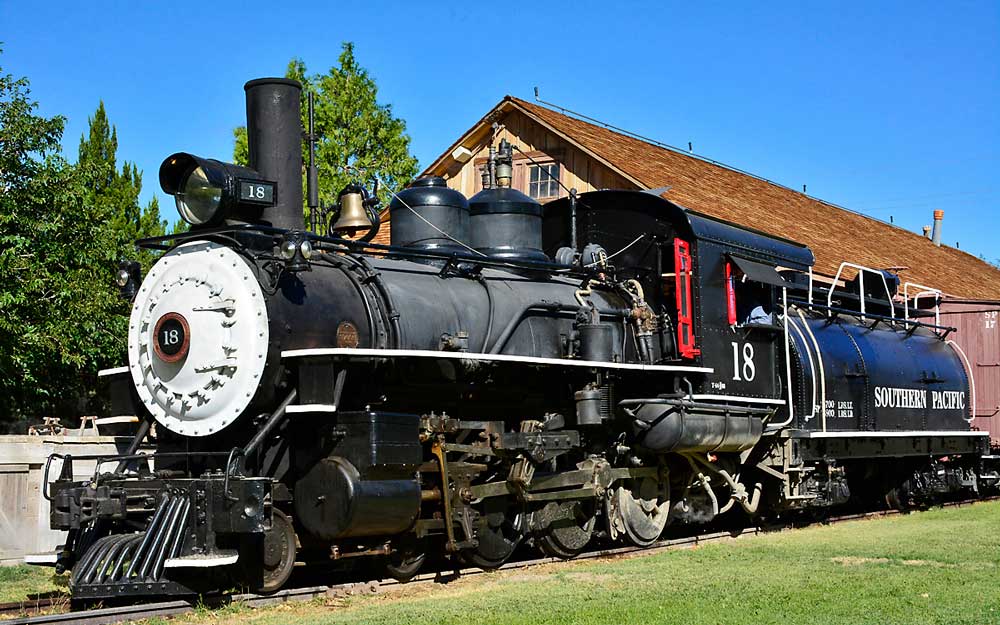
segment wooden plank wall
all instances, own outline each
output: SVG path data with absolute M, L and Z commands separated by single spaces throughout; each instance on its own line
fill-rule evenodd
M 636 186 L 586 154 L 547 130 L 517 110 L 507 113 L 501 121 L 501 128 L 495 139 L 494 144 L 505 138 L 540 163 L 556 161 L 560 164 L 560 180 L 568 188 L 576 188 L 580 193 L 600 189 L 634 189 Z M 452 163 L 445 174 L 449 186 L 470 197 L 482 189 L 480 167 L 487 156 L 491 133 L 487 132 L 478 139 L 471 159 L 464 164 Z M 514 151 L 515 166 L 514 187 L 527 194 L 527 168 L 530 164 L 519 152 Z M 567 193 L 560 188 L 560 198 Z
M 42 495 L 42 481 L 45 463 L 50 453 L 70 454 L 77 458 L 73 463 L 74 477 L 80 480 L 88 479 L 95 472 L 96 462 L 79 460 L 80 456 L 98 454 L 111 455 L 122 452 L 131 441 L 131 437 L 78 435 L 68 434 L 46 436 L 12 435 L 0 436 L 0 566 L 22 563 L 25 554 L 50 553 L 65 541 L 65 533 L 49 528 L 49 503 Z M 51 468 L 49 479 L 54 480 L 61 470 L 61 462 L 56 460 Z

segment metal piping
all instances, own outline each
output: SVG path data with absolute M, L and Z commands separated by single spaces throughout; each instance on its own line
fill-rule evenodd
M 574 306 L 557 302 L 541 300 L 526 305 L 510 320 L 488 353 L 493 354 L 499 354 L 526 314 L 531 310 L 535 309 L 550 312 L 576 312 L 584 306 Z M 599 315 L 618 317 L 625 317 L 627 313 L 623 311 L 598 310 Z
M 655 398 L 641 398 L 625 399 L 618 402 L 618 405 L 623 407 L 634 406 L 640 406 L 650 404 L 669 405 L 684 409 L 689 409 L 715 411 L 730 413 L 735 412 L 764 415 L 772 414 L 773 410 L 768 408 L 757 408 L 737 406 L 730 404 L 716 404 L 684 400 L 684 399 L 665 397 L 659 397 Z
M 292 389 L 284 400 L 275 410 L 270 416 L 263 426 L 256 434 L 244 450 L 245 457 L 251 455 L 263 441 L 267 437 L 269 436 L 285 416 L 287 407 L 297 398 L 297 389 Z
M 139 428 L 135 434 L 124 455 L 131 456 L 135 454 L 150 430 L 151 424 L 150 420 L 144 419 L 140 424 Z M 129 460 L 121 460 L 114 471 L 115 476 L 124 472 L 128 464 Z
M 705 490 L 709 497 L 712 503 L 712 518 L 716 517 L 720 512 L 718 500 L 716 495 L 711 487 L 710 478 L 706 477 L 703 472 L 699 471 L 690 456 L 684 455 L 697 477 L 697 479 Z
M 488 302 L 488 306 L 489 310 L 487 327 L 484 339 L 480 351 L 483 354 L 489 346 L 489 342 L 491 337 L 495 316 L 495 303 L 487 279 L 480 274 L 479 281 L 485 290 Z
M 730 508 L 734 502 L 738 501 L 748 514 L 752 514 L 756 512 L 762 492 L 762 483 L 755 483 L 753 496 L 749 496 L 749 502 L 747 499 L 746 487 L 731 476 L 726 470 L 716 467 L 698 455 L 687 455 L 690 464 L 692 458 L 711 471 L 721 476 L 727 483 L 732 491 L 731 499 L 721 511 L 720 509 L 720 514 L 724 512 Z

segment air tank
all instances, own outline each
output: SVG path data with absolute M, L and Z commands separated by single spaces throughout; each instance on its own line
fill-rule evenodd
M 470 252 L 458 241 L 469 245 L 469 203 L 463 194 L 448 187 L 444 179 L 436 176 L 418 178 L 393 198 L 389 206 L 391 223 L 391 245 L 441 252 Z
M 542 250 L 542 206 L 536 201 L 523 193 L 508 187 L 485 188 L 469 200 L 471 237 L 473 248 L 490 257 L 513 260 L 546 261 L 550 260 Z

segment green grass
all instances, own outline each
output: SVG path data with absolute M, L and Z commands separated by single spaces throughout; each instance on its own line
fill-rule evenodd
M 262 625 L 295 622 L 304 625 L 335 623 L 451 623 L 465 625 L 541 623 L 683 623 L 687 625 L 760 624 L 797 625 L 887 623 L 924 624 L 939 623 L 1000 624 L 1000 503 L 987 503 L 969 507 L 941 509 L 905 516 L 808 528 L 638 557 L 542 566 L 467 578 L 445 585 L 416 585 L 375 597 L 353 597 L 325 606 L 317 602 L 227 614 L 218 612 L 182 617 L 184 622 L 240 623 Z
M 68 584 L 68 575 L 55 575 L 52 568 L 22 565 L 6 567 L 0 567 L 0 603 L 16 602 L 27 600 L 39 594 L 46 595 L 50 593 L 65 592 Z
M 959 508 L 939 509 L 909 515 L 807 528 L 637 557 L 547 565 L 463 578 L 446 585 L 418 584 L 400 587 L 380 595 L 283 605 L 255 610 L 239 604 L 213 611 L 202 606 L 194 612 L 174 620 L 154 619 L 148 625 L 187 624 L 277 625 L 295 621 L 299 625 L 406 623 L 449 623 L 471 625 L 546 623 L 740 625 L 946 624 L 1000 625 L 1000 501 Z M 48 567 L 0 567 L 0 602 L 22 601 L 35 594 L 65 591 L 67 576 L 55 576 Z

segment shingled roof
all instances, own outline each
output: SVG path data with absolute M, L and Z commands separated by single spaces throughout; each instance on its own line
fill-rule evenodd
M 1000 269 L 960 250 L 943 245 L 939 247 L 921 235 L 831 204 L 758 177 L 678 151 L 667 148 L 512 97 L 508 96 L 476 126 L 494 118 L 494 112 L 516 109 L 608 166 L 641 188 L 672 187 L 663 196 L 696 211 L 804 243 L 812 249 L 816 257 L 815 272 L 833 275 L 844 260 L 875 268 L 905 267 L 901 274 L 902 279 L 938 288 L 950 295 L 965 298 L 1000 299 Z M 449 150 L 436 163 L 447 157 Z

